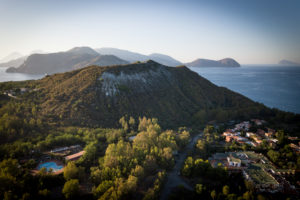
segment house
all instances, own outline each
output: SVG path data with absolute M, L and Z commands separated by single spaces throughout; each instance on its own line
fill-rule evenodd
M 241 167 L 241 160 L 237 158 L 235 158 L 235 157 L 231 155 L 227 157 L 228 165 L 232 167 Z
M 77 160 L 82 156 L 84 156 L 82 155 L 86 152 L 85 151 L 81 151 L 79 152 L 65 157 L 66 162 L 67 161 L 73 161 Z
M 136 137 L 137 136 L 130 136 L 129 139 L 129 141 L 133 141 Z
M 257 119 L 253 119 L 250 121 L 254 122 L 257 126 L 259 126 L 265 123 L 265 121 L 263 120 Z
M 271 132 L 267 132 L 266 131 L 265 136 L 269 138 L 273 136 L 273 133 Z
M 23 94 L 29 90 L 28 88 L 20 88 L 21 95 L 22 94 Z
M 273 141 L 277 139 L 272 140 L 273 139 L 269 139 L 267 140 L 269 144 L 269 146 L 274 147 L 276 147 L 276 142 Z M 277 141 L 278 141 L 279 140 L 277 140 Z
M 233 137 L 231 136 L 226 136 L 226 140 L 225 138 L 226 142 L 231 142 L 233 139 Z
M 265 135 L 265 131 L 261 129 L 258 129 L 257 132 L 258 135 L 263 136 Z
M 246 132 L 246 136 L 250 138 L 255 135 L 253 132 Z
M 235 125 L 235 129 L 236 131 L 239 130 L 247 130 L 245 131 L 249 130 L 250 126 L 251 128 L 251 123 L 250 125 L 249 121 L 245 121 L 243 122 L 242 122 L 238 124 Z
M 296 145 L 297 144 L 290 143 L 289 147 L 290 146 L 292 148 L 294 152 L 299 153 L 300 153 L 300 146 Z
M 247 138 L 239 136 L 238 136 L 235 138 L 237 142 L 243 144 L 247 142 L 249 142 L 249 140 Z
M 256 147 L 258 146 L 257 143 L 250 141 L 249 141 L 245 142 L 245 143 L 251 146 Z
M 255 141 L 259 146 L 262 142 L 262 140 L 255 138 Z
M 267 132 L 272 133 L 273 133 L 273 135 L 277 132 L 273 129 L 269 128 L 267 128 Z
M 222 135 L 226 137 L 226 136 L 230 136 L 234 134 L 231 132 L 226 131 L 225 133 L 224 131 Z
M 292 141 L 294 141 L 298 140 L 298 137 L 293 137 L 289 136 L 288 139 Z
M 55 153 L 62 152 L 69 150 L 79 149 L 82 147 L 79 145 L 71 145 L 73 146 L 66 147 L 62 147 L 56 148 L 50 151 L 51 153 Z

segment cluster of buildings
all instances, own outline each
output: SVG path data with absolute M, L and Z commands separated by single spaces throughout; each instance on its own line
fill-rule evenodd
M 65 147 L 61 147 L 50 150 L 51 153 L 65 153 L 63 152 L 74 150 L 81 149 L 81 146 L 79 145 L 75 145 L 71 146 L 68 147 L 66 145 Z
M 59 174 L 63 172 L 65 162 L 71 161 L 75 161 L 77 160 L 85 154 L 85 153 L 84 149 L 83 151 L 81 145 L 75 145 L 71 146 L 68 146 L 56 148 L 44 153 L 43 154 L 39 159 L 39 163 L 37 167 L 33 170 L 32 171 L 33 174 L 37 174 L 42 168 L 46 168 L 47 172 L 51 171 L 55 174 Z
M 50 153 L 58 156 L 62 156 L 64 157 L 66 161 L 73 161 L 79 159 L 85 152 L 84 150 L 83 152 L 81 145 L 71 145 L 73 146 L 69 146 L 61 147 L 50 150 Z
M 278 140 L 274 138 L 275 136 L 275 130 L 268 128 L 267 127 L 267 131 L 261 130 L 263 129 L 257 129 L 256 133 L 252 132 L 249 132 L 250 128 L 251 128 L 252 124 L 259 126 L 263 125 L 265 122 L 264 120 L 254 119 L 252 119 L 250 123 L 250 121 L 244 121 L 240 123 L 235 125 L 235 127 L 231 129 L 227 129 L 223 134 L 224 137 L 226 142 L 231 142 L 235 141 L 240 144 L 247 144 L 251 146 L 256 147 L 262 144 L 263 140 L 264 140 L 271 146 L 275 146 L 278 141 Z M 244 137 L 241 133 L 245 133 Z
M 260 192 L 271 192 L 271 193 L 295 190 L 295 187 L 286 180 L 284 176 L 287 175 L 291 175 L 296 172 L 293 170 L 280 170 L 275 167 L 266 157 L 261 154 L 257 154 L 256 152 L 233 152 L 217 153 L 213 155 L 209 159 L 209 161 L 213 167 L 222 166 L 227 168 L 229 172 L 241 172 L 246 180 L 252 182 L 256 190 Z
M 23 94 L 28 91 L 30 90 L 27 88 L 19 88 L 21 89 L 13 90 L 9 90 L 4 92 L 3 94 L 13 98 L 17 98 L 16 96 L 19 94 Z
M 290 143 L 289 145 L 296 154 L 300 154 L 300 141 L 298 144 Z
M 289 136 L 288 139 L 291 143 L 289 145 L 293 151 L 297 154 L 300 154 L 300 141 L 298 137 L 293 137 Z

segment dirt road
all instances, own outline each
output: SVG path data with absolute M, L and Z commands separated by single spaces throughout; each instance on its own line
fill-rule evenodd
M 173 169 L 167 173 L 167 179 L 161 192 L 160 196 L 160 200 L 166 200 L 168 197 L 170 193 L 173 188 L 179 185 L 181 185 L 188 189 L 193 190 L 193 188 L 184 181 L 180 176 L 180 170 L 182 167 L 187 156 L 189 151 L 193 150 L 193 148 L 197 141 L 200 137 L 202 133 L 198 133 L 200 134 L 195 135 L 190 142 L 185 148 L 182 152 L 180 152 L 176 160 L 175 158 L 176 163 Z

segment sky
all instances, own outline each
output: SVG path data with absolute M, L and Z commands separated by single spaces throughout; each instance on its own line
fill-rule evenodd
M 219 59 L 230 57 L 243 64 L 269 64 L 276 63 L 283 58 L 300 63 L 300 0 L 187 0 L 183 1 L 173 0 L 118 0 L 100 0 L 96 1 L 80 0 L 0 0 L 0 58 L 14 52 L 18 52 L 24 55 L 36 50 L 41 50 L 48 52 L 65 51 L 76 46 L 89 46 L 93 48 L 112 47 L 138 52 L 143 54 L 160 53 L 169 55 L 183 62 L 189 62 L 198 58 Z

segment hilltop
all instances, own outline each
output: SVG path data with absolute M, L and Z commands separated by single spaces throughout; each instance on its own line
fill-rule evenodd
M 164 127 L 173 127 L 186 126 L 196 122 L 198 123 L 211 120 L 220 120 L 256 116 L 261 109 L 265 109 L 265 107 L 241 95 L 222 87 L 218 87 L 196 73 L 184 66 L 174 67 L 168 67 L 150 60 L 144 63 L 139 63 L 124 65 L 106 67 L 92 66 L 69 72 L 48 76 L 40 80 L 26 82 L 36 91 L 26 95 L 26 101 L 35 102 L 40 111 L 40 118 L 49 121 L 71 125 L 82 125 L 96 127 L 114 127 L 119 119 L 125 115 L 132 116 L 136 118 L 140 116 L 153 117 L 157 117 Z
M 218 61 L 206 59 L 196 59 L 195 61 L 188 63 L 186 63 L 186 66 L 191 67 L 240 67 L 240 64 L 238 62 L 231 58 L 227 58 L 219 60 Z

